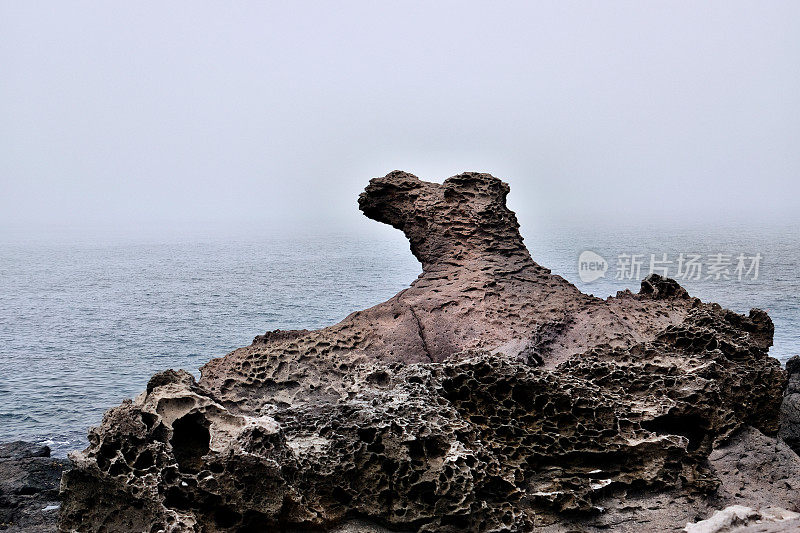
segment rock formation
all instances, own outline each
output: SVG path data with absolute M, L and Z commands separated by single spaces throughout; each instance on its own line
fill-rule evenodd
M 796 453 L 800 453 L 800 356 L 793 356 L 786 364 L 786 369 L 788 376 L 788 384 L 785 397 L 781 407 L 781 419 L 780 436 Z
M 58 513 L 59 482 L 64 470 L 68 465 L 68 461 L 50 457 L 50 449 L 46 446 L 42 446 L 20 441 L 0 444 L 0 530 L 10 533 L 41 533 L 45 531 L 55 531 Z
M 404 231 L 423 272 L 409 287 L 382 304 L 352 314 L 336 325 L 316 331 L 268 332 L 247 346 L 204 365 L 199 383 L 187 372 L 166 371 L 154 376 L 141 396 L 107 412 L 101 425 L 90 430 L 90 447 L 72 456 L 75 466 L 63 479 L 62 531 L 493 531 L 566 530 L 671 531 L 713 516 L 714 510 L 741 504 L 764 516 L 797 509 L 792 491 L 800 487 L 800 458 L 776 439 L 786 375 L 777 361 L 767 356 L 774 328 L 766 312 L 754 309 L 746 317 L 690 297 L 675 281 L 651 274 L 637 295 L 627 291 L 605 300 L 593 298 L 534 262 L 522 242 L 514 214 L 505 206 L 508 185 L 487 174 L 464 173 L 436 185 L 399 171 L 371 181 L 358 202 L 365 215 Z M 779 465 L 770 478 L 759 479 L 759 469 L 738 460 L 757 448 L 759 464 Z

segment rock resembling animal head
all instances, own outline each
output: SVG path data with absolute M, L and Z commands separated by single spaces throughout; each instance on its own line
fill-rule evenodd
M 507 257 L 514 254 L 529 257 L 518 230 L 519 225 L 513 212 L 506 207 L 506 197 L 509 191 L 509 185 L 486 173 L 468 172 L 448 178 L 441 184 L 423 181 L 408 172 L 394 171 L 381 178 L 373 178 L 359 198 L 359 208 L 367 217 L 390 225 L 404 232 L 411 244 L 411 251 L 427 271 L 441 261 L 458 262 L 470 259 L 490 260 L 495 256 Z

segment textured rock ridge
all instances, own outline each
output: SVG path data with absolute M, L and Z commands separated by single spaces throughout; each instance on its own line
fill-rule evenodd
M 759 510 L 767 499 L 788 512 L 798 510 L 786 492 L 800 486 L 800 459 L 776 437 L 786 376 L 777 361 L 768 356 L 774 328 L 766 312 L 753 309 L 747 317 L 692 298 L 674 281 L 652 274 L 637 295 L 626 291 L 604 301 L 587 295 L 532 260 L 520 237 L 515 215 L 504 205 L 509 186 L 487 174 L 465 173 L 436 185 L 397 170 L 370 183 L 358 201 L 365 215 L 404 231 L 424 271 L 412 285 L 383 304 L 353 314 L 334 326 L 315 331 L 268 332 L 247 346 L 206 364 L 198 383 L 186 372 L 167 371 L 154 376 L 141 396 L 107 412 L 101 425 L 90 432 L 90 447 L 72 456 L 75 466 L 64 478 L 61 528 L 65 531 L 449 531 L 643 531 L 674 531 L 712 516 L 715 510 L 739 504 Z M 757 465 L 774 465 L 772 478 L 764 479 Z M 748 465 L 754 449 L 758 464 Z

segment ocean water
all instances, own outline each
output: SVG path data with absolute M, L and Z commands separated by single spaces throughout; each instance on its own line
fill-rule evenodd
M 49 444 L 56 455 L 85 447 L 87 427 L 98 424 L 105 410 L 142 391 L 152 373 L 169 368 L 183 368 L 195 373 L 204 362 L 251 342 L 254 336 L 272 329 L 320 328 L 337 322 L 350 313 L 384 301 L 413 281 L 421 270 L 403 237 L 386 239 L 334 235 L 228 241 L 200 240 L 196 242 L 73 244 L 17 243 L 0 246 L 0 442 L 22 438 Z M 776 325 L 775 345 L 770 353 L 783 361 L 800 351 L 800 227 L 740 228 L 722 230 L 608 229 L 582 227 L 570 229 L 539 229 L 525 240 L 535 260 L 578 285 L 583 291 L 605 297 L 627 288 L 638 291 L 639 279 L 615 279 L 620 254 L 638 254 L 645 258 L 639 278 L 648 274 L 650 254 L 676 259 L 679 253 L 762 255 L 758 279 L 680 280 L 691 294 L 744 313 L 754 306 L 768 310 Z M 578 256 L 589 249 L 607 260 L 609 268 L 604 277 L 586 284 L 578 275 Z

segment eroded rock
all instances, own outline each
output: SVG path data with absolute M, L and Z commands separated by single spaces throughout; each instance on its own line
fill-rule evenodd
M 64 504 L 61 525 L 65 531 L 256 531 L 378 527 L 401 531 L 493 531 L 635 529 L 648 521 L 658 530 L 678 529 L 742 498 L 726 489 L 730 473 L 716 466 L 712 455 L 751 433 L 775 442 L 786 375 L 777 361 L 768 357 L 774 326 L 766 313 L 754 309 L 746 317 L 691 297 L 673 280 L 650 275 L 638 295 L 626 291 L 604 301 L 587 295 L 533 261 L 522 243 L 515 215 L 504 205 L 509 186 L 487 174 L 465 173 L 435 185 L 405 173 L 395 172 L 371 182 L 358 201 L 365 215 L 403 230 L 424 270 L 417 281 L 391 299 L 319 331 L 273 332 L 203 367 L 199 383 L 188 373 L 169 371 L 155 375 L 142 395 L 108 412 L 101 425 L 90 432 L 90 447 L 72 457 L 76 466 L 64 479 Z M 745 483 L 762 483 L 745 474 Z

